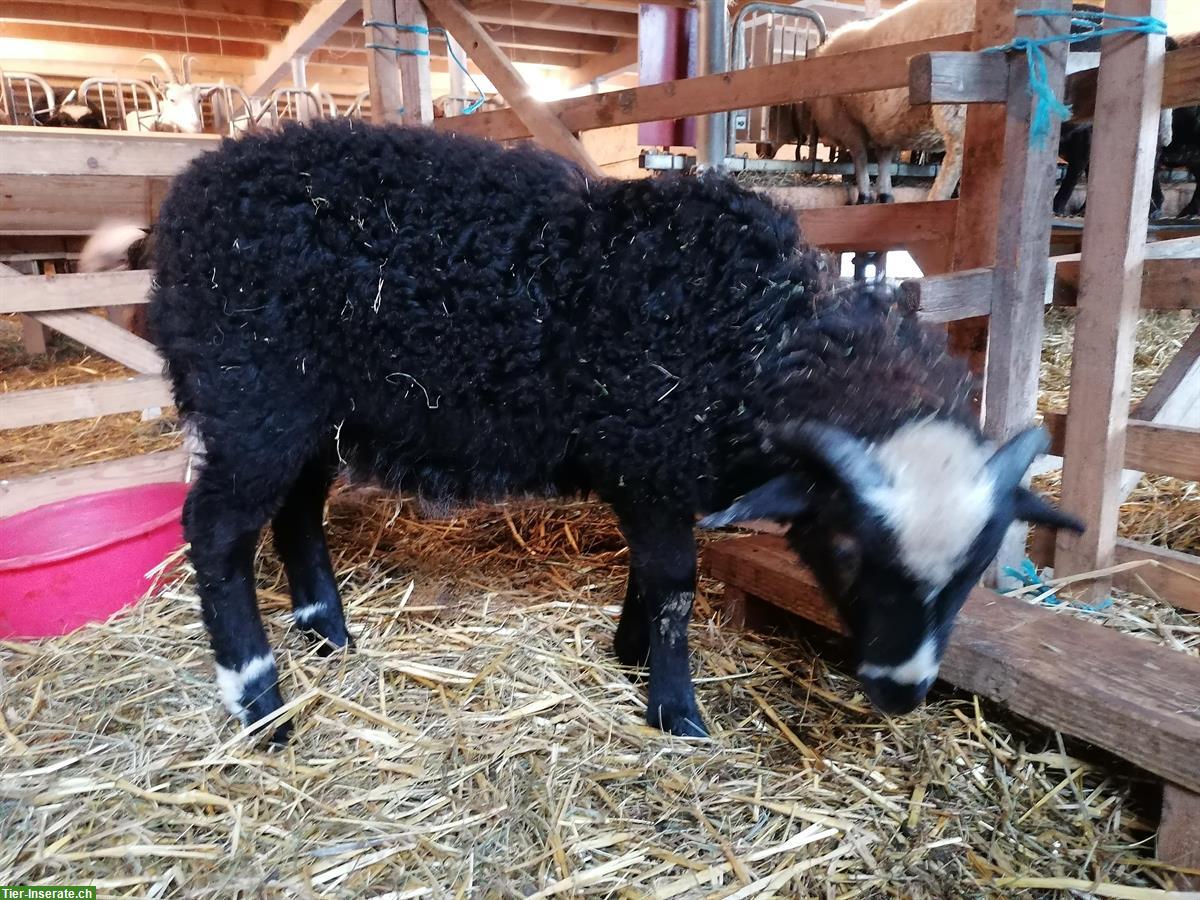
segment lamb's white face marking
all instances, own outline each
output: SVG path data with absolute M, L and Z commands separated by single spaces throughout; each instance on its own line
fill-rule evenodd
M 914 655 L 902 663 L 892 666 L 885 666 L 869 663 L 860 664 L 858 674 L 861 679 L 886 679 L 898 684 L 911 685 L 923 684 L 937 676 L 939 668 L 935 639 L 931 637 L 924 640 Z
M 889 478 L 889 486 L 873 491 L 867 498 L 896 537 L 904 566 L 914 578 L 933 589 L 927 596 L 933 599 L 959 568 L 967 552 L 994 511 L 994 483 L 985 465 L 993 452 L 964 427 L 944 420 L 929 419 L 910 423 L 873 448 L 873 455 Z
M 268 653 L 251 659 L 237 669 L 229 669 L 216 664 L 216 677 L 223 703 L 232 715 L 244 720 L 246 709 L 241 703 L 247 684 L 264 674 L 274 670 L 275 666 L 272 655 Z

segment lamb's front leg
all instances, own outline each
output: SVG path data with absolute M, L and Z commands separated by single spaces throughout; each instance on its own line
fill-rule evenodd
M 689 666 L 688 630 L 695 590 L 696 554 L 692 517 L 636 512 L 621 518 L 630 549 L 630 564 L 648 633 L 649 649 L 649 685 L 647 715 L 648 722 L 670 733 L 685 736 L 703 736 L 707 734 L 695 702 Z

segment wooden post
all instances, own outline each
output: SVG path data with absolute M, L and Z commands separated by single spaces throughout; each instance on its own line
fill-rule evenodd
M 430 83 L 430 72 L 428 22 L 424 8 L 418 0 L 395 0 L 395 23 L 421 29 L 425 31 L 397 31 L 396 42 L 400 50 L 411 51 L 399 53 L 398 57 L 403 103 L 401 119 L 404 124 L 430 125 L 433 121 L 432 98 Z
M 1156 852 L 1157 857 L 1165 863 L 1183 868 L 1195 869 L 1200 868 L 1200 795 L 1170 782 L 1165 782 L 1163 788 L 1163 798 Z M 1176 890 L 1200 890 L 1200 876 L 1179 875 L 1174 877 Z
M 1031 141 L 1030 126 L 1034 102 L 1029 90 L 1029 69 L 1024 54 L 1013 54 L 1009 61 L 1009 77 L 1003 149 L 1003 170 L 998 201 L 993 213 L 1000 224 L 995 243 L 995 266 L 984 394 L 984 429 L 993 440 L 1002 441 L 1032 424 L 1036 414 L 1046 286 L 1050 273 L 1046 260 L 1051 228 L 1051 204 L 1057 155 L 1057 121 L 1051 121 L 1051 135 L 1041 146 Z M 1003 543 L 990 576 L 993 582 L 1003 581 L 996 574 L 1024 559 L 1027 528 L 1014 524 Z M 1016 33 L 1036 37 L 1068 31 L 1068 18 L 1018 17 Z M 1047 78 L 1054 95 L 1062 97 L 1066 43 L 1056 43 L 1045 47 Z M 1020 0 L 1019 8 L 1070 9 L 1069 0 Z
M 1062 505 L 1086 523 L 1086 534 L 1058 533 L 1055 574 L 1070 575 L 1111 565 L 1116 537 L 1146 236 L 1146 218 L 1155 163 L 1164 57 L 1163 37 L 1123 34 L 1103 39 L 1098 81 L 1088 203 L 1081 259 L 1068 420 L 1065 434 Z M 1108 12 L 1130 16 L 1165 16 L 1165 0 L 1109 0 Z M 1089 587 L 1092 596 L 1107 595 L 1111 580 L 1100 579 Z
M 367 67 L 371 106 L 371 118 L 376 124 L 401 123 L 403 103 L 397 53 L 387 48 L 397 46 L 395 29 L 377 25 L 365 25 L 366 43 L 376 46 L 368 51 Z M 363 0 L 363 21 L 387 23 L 397 21 L 394 0 Z
M 493 84 L 535 139 L 549 149 L 578 164 L 592 177 L 601 178 L 600 171 L 577 138 L 545 104 L 532 97 L 521 75 L 475 16 L 458 0 L 425 0 L 428 9 L 462 45 L 475 63 Z
M 1004 169 L 1005 108 L 1001 105 L 970 104 L 967 108 L 963 166 L 953 248 L 952 271 L 960 271 L 991 267 L 995 262 L 998 225 L 1006 219 L 1001 210 L 1001 192 Z M 1014 35 L 1016 0 L 977 0 L 975 30 L 970 49 L 977 50 L 1008 43 Z M 966 358 L 975 376 L 981 380 L 985 369 L 988 328 L 986 316 L 951 323 L 948 327 L 951 352 Z M 981 391 L 976 400 L 981 404 Z

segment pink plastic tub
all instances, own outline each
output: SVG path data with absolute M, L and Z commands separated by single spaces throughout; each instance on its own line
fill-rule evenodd
M 89 622 L 100 621 L 141 598 L 151 582 L 146 575 L 182 544 L 181 512 L 187 485 L 163 482 L 73 498 L 0 519 L 0 637 L 29 639 L 66 634 Z

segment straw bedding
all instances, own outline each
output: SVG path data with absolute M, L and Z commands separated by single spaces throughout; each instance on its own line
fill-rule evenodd
M 1154 788 L 1121 765 L 948 691 L 914 715 L 888 721 L 872 712 L 818 634 L 789 638 L 739 635 L 720 626 L 720 584 L 702 583 L 692 635 L 699 701 L 715 736 L 705 743 L 666 737 L 642 724 L 644 689 L 608 652 L 624 580 L 624 545 L 605 510 L 588 502 L 522 503 L 462 510 L 436 520 L 373 490 L 341 490 L 329 504 L 330 540 L 358 650 L 322 659 L 290 627 L 285 582 L 270 551 L 259 554 L 260 596 L 287 692 L 300 716 L 298 733 L 284 753 L 260 752 L 219 707 L 190 571 L 181 563 L 135 611 L 59 640 L 0 646 L 0 883 L 98 883 L 109 896 L 508 897 L 512 896 L 1155 897 L 1172 875 L 1149 860 Z M 46 371 L 6 369 L 7 389 L 66 378 L 83 353 L 67 348 Z M 132 453 L 129 443 L 107 449 L 99 427 L 57 436 L 91 459 Z M 1200 627 L 1171 619 L 1145 628 L 1160 640 L 1189 646 Z M 15 446 L 3 432 L 2 478 L 23 465 L 34 435 Z

